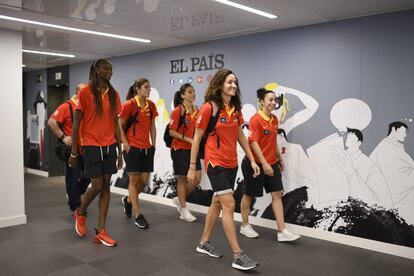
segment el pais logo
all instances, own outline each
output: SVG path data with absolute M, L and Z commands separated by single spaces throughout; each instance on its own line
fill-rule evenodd
M 224 54 L 210 54 L 212 55 L 197 57 L 192 57 L 188 59 L 178 59 L 170 60 L 170 74 L 180 73 L 213 70 L 220 69 L 224 68 Z

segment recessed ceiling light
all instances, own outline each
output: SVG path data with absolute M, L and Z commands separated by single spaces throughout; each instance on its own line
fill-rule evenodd
M 152 41 L 150 40 L 127 36 L 120 35 L 101 32 L 83 29 L 64 26 L 60 25 L 52 24 L 36 21 L 13 17 L 8 16 L 0 15 L 0 19 L 8 20 L 13 21 L 25 23 L 35 25 L 47 27 L 57 29 L 65 30 L 75 32 L 88 34 L 118 39 L 139 42 L 145 43 L 149 43 Z
M 57 56 L 71 58 L 75 58 L 75 55 L 69 54 L 65 54 L 49 52 L 40 51 L 26 50 L 23 49 L 22 52 L 26 53 L 30 53 L 44 55 Z
M 22 67 L 26 67 L 27 66 L 23 64 Z
M 224 0 L 214 0 L 217 2 L 231 6 L 237 8 L 253 13 L 263 16 L 268 18 L 273 19 L 277 18 L 277 16 L 272 14 L 255 9 L 247 6 L 230 1 Z

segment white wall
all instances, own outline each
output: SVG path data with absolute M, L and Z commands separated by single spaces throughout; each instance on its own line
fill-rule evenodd
M 0 228 L 20 224 L 26 223 L 26 219 L 24 203 L 24 184 L 23 161 L 23 125 L 22 110 L 23 106 L 22 97 L 22 55 L 21 51 L 22 47 L 22 34 L 19 32 L 8 31 L 0 29 L 0 75 L 2 79 L 0 82 L 0 127 L 1 131 L 0 138 L 0 174 L 1 178 L 0 185 Z

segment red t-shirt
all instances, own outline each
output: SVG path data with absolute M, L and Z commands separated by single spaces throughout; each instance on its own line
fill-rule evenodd
M 143 109 L 139 103 L 139 99 L 137 96 L 132 99 L 125 102 L 122 109 L 120 116 L 127 123 L 130 117 L 134 115 L 138 111 L 137 115 L 138 119 L 135 125 L 135 136 L 134 133 L 134 124 L 129 128 L 125 134 L 127 140 L 130 145 L 137 148 L 143 149 L 147 149 L 151 147 L 150 138 L 151 119 L 150 108 L 152 115 L 152 119 L 155 119 L 158 115 L 158 113 L 155 104 L 151 101 L 147 99 Z
M 219 111 L 219 117 L 215 129 L 215 134 L 210 133 L 209 137 L 207 139 L 205 147 L 205 154 L 204 161 L 206 171 L 209 163 L 214 167 L 219 166 L 226 168 L 234 168 L 238 166 L 237 153 L 237 147 L 239 127 L 244 123 L 243 117 L 241 111 L 236 112 L 234 107 L 230 108 L 227 106 Z M 205 131 L 206 131 L 212 112 L 212 107 L 209 103 L 205 103 L 201 108 L 197 117 L 196 127 Z M 217 137 L 219 137 L 220 143 L 220 147 L 217 149 Z
M 197 112 L 195 108 L 192 114 L 190 114 L 186 106 L 184 105 L 182 106 L 177 106 L 172 112 L 170 117 L 170 121 L 169 128 L 176 131 L 180 134 L 184 134 L 185 137 L 193 138 L 195 130 Z M 191 150 L 191 144 L 187 142 L 173 138 L 171 148 L 175 150 L 182 149 Z M 181 109 L 185 108 L 185 116 L 181 126 L 179 129 L 177 129 L 181 115 Z
M 50 117 L 52 118 L 61 125 L 62 130 L 65 136 L 71 136 L 72 134 L 72 119 L 70 111 L 69 104 L 71 105 L 74 114 L 77 102 L 75 96 L 73 96 L 71 100 L 68 101 L 61 104 Z
M 93 94 L 90 86 L 88 85 L 81 88 L 78 95 L 78 104 L 75 109 L 82 111 L 83 115 L 80 126 L 80 142 L 81 146 L 108 146 L 116 143 L 114 123 L 116 114 L 113 113 L 110 106 L 109 95 L 109 91 L 104 92 L 102 96 L 102 112 L 101 116 L 98 116 Z M 121 104 L 118 92 L 116 92 L 116 113 L 121 112 Z
M 248 138 L 251 150 L 255 159 L 256 163 L 260 163 L 260 162 L 251 146 L 251 142 L 257 142 L 268 164 L 273 165 L 279 160 L 276 154 L 277 150 L 277 141 L 278 121 L 276 116 L 272 114 L 269 118 L 264 112 L 260 111 L 250 118 L 249 125 L 249 136 Z

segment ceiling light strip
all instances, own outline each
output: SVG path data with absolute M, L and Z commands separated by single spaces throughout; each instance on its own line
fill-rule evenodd
M 57 29 L 65 30 L 75 32 L 88 34 L 106 37 L 119 39 L 138 42 L 147 43 L 151 43 L 151 40 L 127 36 L 120 35 L 101 32 L 83 29 L 63 26 L 61 25 L 52 24 L 36 21 L 29 20 L 20 18 L 1 15 L 0 14 L 0 19 L 2 19 L 19 22 L 35 25 L 47 27 Z
M 230 6 L 244 10 L 258 15 L 263 16 L 268 18 L 273 19 L 277 18 L 277 16 L 272 14 L 255 9 L 247 6 L 230 1 L 226 0 L 214 0 L 217 2 Z
M 75 55 L 69 54 L 65 54 L 49 52 L 38 51 L 30 50 L 24 50 L 23 48 L 22 52 L 26 53 L 30 53 L 44 55 L 56 56 L 63 57 L 71 58 L 75 58 Z

